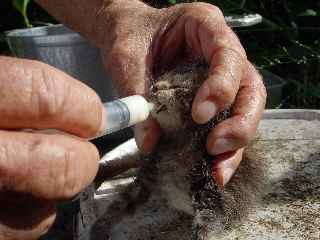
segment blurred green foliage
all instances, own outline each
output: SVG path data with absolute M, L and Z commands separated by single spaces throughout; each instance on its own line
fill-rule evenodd
M 25 25 L 28 27 L 32 27 L 32 25 L 31 25 L 27 15 L 27 8 L 30 1 L 31 0 L 12 0 L 13 7 L 20 12 L 24 19 Z
M 57 21 L 51 16 L 34 1 L 30 0 L 0 0 L 0 33 L 6 31 L 14 29 L 23 28 L 42 25 L 42 23 L 57 23 Z
M 204 0 L 217 6 L 223 11 L 225 15 L 235 15 L 242 14 L 257 13 L 263 16 L 263 22 L 253 27 L 235 29 L 239 37 L 247 52 L 249 58 L 258 67 L 272 72 L 283 78 L 287 83 L 284 89 L 282 102 L 278 106 L 284 108 L 320 108 L 320 1 L 310 0 Z M 179 1 L 182 2 L 197 2 L 195 1 Z
M 225 14 L 260 13 L 264 19 L 262 23 L 254 27 L 243 29 L 238 29 L 237 32 L 243 44 L 247 51 L 249 57 L 257 66 L 268 70 L 282 77 L 287 83 L 283 93 L 283 99 L 279 107 L 288 108 L 320 108 L 320 1 L 268 0 L 222 0 L 209 1 L 214 2 L 224 10 Z
M 283 98 L 279 107 L 286 108 L 320 108 L 320 0 L 263 0 L 203 0 L 221 8 L 225 15 L 232 15 L 254 13 L 258 13 L 263 16 L 263 22 L 253 27 L 235 29 L 247 52 L 249 59 L 257 66 L 272 72 L 283 78 L 287 83 L 283 92 Z M 0 31 L 4 31 L 27 26 L 31 26 L 30 22 L 34 23 L 38 21 L 47 22 L 57 22 L 35 3 L 29 0 L 0 0 Z M 181 2 L 196 2 L 191 0 L 144 0 L 151 4 L 160 7 L 169 6 Z M 0 39 L 0 52 L 4 41 Z M 22 16 L 20 21 L 18 13 Z M 14 10 L 13 5 L 18 11 Z
M 176 0 L 167 0 L 169 4 L 176 4 Z

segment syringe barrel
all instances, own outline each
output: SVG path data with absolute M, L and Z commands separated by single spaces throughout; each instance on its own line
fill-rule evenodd
M 147 119 L 149 115 L 150 111 L 150 105 L 141 95 L 135 95 L 124 98 L 110 102 L 104 103 L 106 118 L 106 128 L 101 135 L 109 134 L 131 126 L 143 121 Z
M 106 118 L 106 128 L 104 134 L 109 134 L 115 132 L 124 128 L 128 127 L 130 119 L 130 113 L 128 107 L 120 100 L 115 100 L 115 101 L 104 103 Z

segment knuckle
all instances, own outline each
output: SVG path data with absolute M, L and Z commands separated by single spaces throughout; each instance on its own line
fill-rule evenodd
M 32 72 L 31 84 L 30 103 L 33 107 L 34 115 L 39 119 L 46 119 L 51 118 L 57 115 L 62 109 L 63 105 L 64 95 L 57 91 L 60 88 L 54 78 L 54 74 L 50 74 L 48 71 L 48 65 L 42 64 L 37 68 L 35 68 Z
M 241 65 L 241 68 L 244 68 L 246 65 L 246 53 L 243 47 L 239 44 L 240 45 L 234 45 L 233 47 L 229 47 L 225 48 L 226 52 L 229 54 L 230 58 L 233 58 L 233 61 L 239 65 Z
M 246 63 L 247 63 L 246 59 L 242 54 L 241 49 L 234 47 L 228 47 L 222 46 L 213 56 L 216 60 L 218 62 L 222 65 L 223 64 L 224 65 L 226 70 L 243 74 L 243 72 L 246 68 Z
M 41 164 L 43 164 L 43 166 L 50 166 L 47 161 L 51 161 L 45 156 L 49 156 L 45 153 L 50 149 L 55 146 L 51 146 L 51 142 L 49 142 L 47 138 L 42 135 L 38 134 L 34 134 L 30 136 L 28 136 L 28 141 L 25 147 L 26 147 L 26 160 L 31 161 L 27 163 L 31 166 L 29 170 L 32 171 L 32 172 L 30 172 L 31 176 L 33 172 L 34 171 L 32 170 L 41 169 Z M 51 155 L 51 154 L 56 152 L 54 151 L 52 152 L 50 152 L 50 156 L 52 156 L 52 158 L 56 158 L 55 155 Z
M 214 24 L 214 28 L 215 34 L 213 35 L 215 44 L 218 47 L 224 47 L 230 45 L 230 36 L 229 34 L 227 25 L 223 22 L 217 22 Z M 213 23 L 209 22 L 207 23 L 211 24 L 213 27 Z
M 76 167 L 76 153 L 72 146 L 58 144 L 58 142 L 65 138 L 56 136 L 54 140 L 44 135 L 35 135 L 28 141 L 28 158 L 31 162 L 28 164 L 31 166 L 28 174 L 32 177 L 31 181 L 34 186 L 37 186 L 40 195 L 44 195 L 50 198 L 63 199 L 69 198 L 75 195 L 79 189 L 79 184 L 77 180 L 75 171 Z M 44 185 L 39 181 L 37 181 L 39 175 L 42 179 L 46 175 L 46 183 L 47 189 L 44 189 Z
M 241 142 L 244 146 L 249 144 L 251 140 L 252 134 L 252 128 L 249 124 L 245 119 L 241 119 L 239 122 L 239 126 L 233 130 L 233 136 Z
M 253 69 L 254 72 L 253 72 L 256 76 L 255 81 L 253 81 L 253 90 L 257 91 L 257 92 L 261 98 L 262 100 L 266 101 L 267 97 L 267 92 L 266 87 L 264 83 L 263 78 L 259 71 L 251 65 L 249 67 Z
M 65 136 L 60 136 L 56 135 L 51 138 L 50 136 L 38 135 L 35 134 L 28 142 L 29 147 L 28 151 L 29 165 L 31 166 L 28 171 L 29 177 L 25 177 L 30 180 L 30 184 L 33 184 L 29 188 L 33 189 L 36 187 L 38 195 L 47 197 L 51 199 L 59 199 L 57 200 L 73 198 L 81 189 L 81 178 L 78 177 L 76 172 L 79 168 L 77 165 L 80 156 L 77 152 L 75 142 L 67 140 Z M 44 178 L 46 183 L 44 185 Z
M 239 58 L 245 59 L 247 58 L 245 50 L 241 44 L 240 40 L 230 27 L 228 26 L 223 22 L 218 22 L 217 24 L 216 22 L 214 29 L 215 29 L 215 33 L 213 36 L 214 44 L 216 47 L 218 49 L 226 51 L 233 56 L 235 55 L 235 56 Z
M 74 197 L 80 190 L 80 181 L 77 180 L 75 170 L 76 159 L 75 158 L 75 151 L 70 148 L 68 148 L 64 150 L 63 158 L 62 162 L 64 163 L 64 168 L 62 172 L 62 179 L 61 183 L 62 195 L 61 197 L 66 199 Z
M 92 163 L 96 163 L 96 171 L 98 164 L 99 154 L 95 146 L 91 143 L 84 143 L 86 144 L 82 147 L 85 148 L 86 153 L 80 156 L 79 152 L 80 150 L 73 147 L 65 148 L 63 153 L 61 163 L 62 161 L 61 178 L 60 185 L 61 193 L 60 198 L 65 199 L 69 199 L 73 197 L 77 194 L 89 183 L 90 179 L 93 180 L 94 174 Z M 80 173 L 83 176 L 79 176 Z
M 234 91 L 230 88 L 232 88 L 231 84 L 227 82 L 225 82 L 222 87 L 221 86 L 220 93 L 218 95 L 223 105 L 227 104 L 228 105 L 233 103 L 235 96 Z
M 21 142 L 21 141 L 13 136 L 7 136 L 6 141 L 0 141 L 0 191 L 2 187 L 13 190 L 17 189 L 20 191 L 29 191 L 32 184 L 33 179 L 37 179 L 37 169 L 41 168 L 39 159 L 42 159 L 39 153 L 43 148 L 44 143 L 42 138 L 40 138 L 36 135 Z
M 208 3 L 200 2 L 195 2 L 191 3 L 186 3 L 183 5 L 184 11 L 190 13 L 190 14 L 194 14 L 198 16 L 200 15 L 205 16 L 212 16 L 213 13 L 215 17 L 215 18 L 224 19 L 224 16 L 221 10 L 216 6 Z M 202 14 L 199 14 L 200 13 Z
M 215 72 L 215 77 L 216 75 L 215 81 L 213 81 L 209 82 L 209 85 L 211 96 L 212 94 L 221 107 L 232 104 L 235 98 L 236 93 L 235 92 L 235 84 L 233 79 L 229 81 L 225 79 L 225 71 L 222 72 L 222 70 L 216 69 Z
M 221 26 L 221 23 L 220 26 L 220 33 L 218 37 L 216 39 L 216 46 L 222 48 L 230 54 L 231 56 L 235 57 L 240 60 L 241 59 L 245 59 L 247 58 L 246 53 L 238 38 L 234 32 L 227 26 Z
M 201 21 L 200 22 L 200 26 L 207 30 L 209 30 L 209 32 L 211 32 L 212 37 L 215 43 L 219 43 L 218 40 L 224 36 L 225 29 L 227 25 L 226 24 L 224 21 L 223 15 L 221 18 L 218 14 L 218 17 L 213 15 L 211 12 L 211 14 L 207 12 L 204 12 L 200 15 L 203 16 Z
M 222 17 L 223 17 L 223 14 L 221 10 L 216 6 L 208 3 L 201 2 L 197 2 L 195 3 L 191 3 L 191 7 L 197 10 L 198 11 L 200 10 L 204 12 L 205 13 L 206 13 L 210 14 L 214 12 L 216 14 Z

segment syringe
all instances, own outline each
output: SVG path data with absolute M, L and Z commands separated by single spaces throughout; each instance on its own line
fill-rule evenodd
M 147 102 L 145 98 L 139 95 L 134 95 L 128 97 L 105 103 L 104 104 L 105 109 L 106 127 L 99 135 L 94 138 L 96 138 L 112 133 L 131 126 L 144 121 L 147 119 L 150 113 L 153 108 L 153 104 L 148 102 Z

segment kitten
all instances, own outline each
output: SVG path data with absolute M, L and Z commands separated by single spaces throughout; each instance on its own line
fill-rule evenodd
M 237 171 L 228 184 L 222 189 L 217 186 L 212 175 L 212 165 L 214 161 L 214 157 L 207 154 L 205 147 L 205 142 L 208 134 L 215 125 L 227 118 L 230 114 L 230 110 L 225 110 L 207 124 L 199 125 L 194 123 L 190 115 L 192 101 L 197 90 L 201 84 L 207 77 L 208 67 L 200 63 L 180 67 L 163 74 L 154 82 L 149 99 L 156 106 L 151 115 L 159 122 L 162 132 L 162 136 L 154 151 L 149 155 L 144 157 L 144 163 L 140 170 L 134 183 L 124 190 L 122 194 L 109 207 L 104 218 L 99 220 L 99 224 L 107 234 L 103 239 L 121 240 L 174 239 L 181 239 L 204 240 L 219 239 L 228 228 L 245 217 L 248 212 L 259 200 L 264 184 L 264 172 L 262 163 L 250 157 L 250 152 L 245 153 L 244 157 Z

